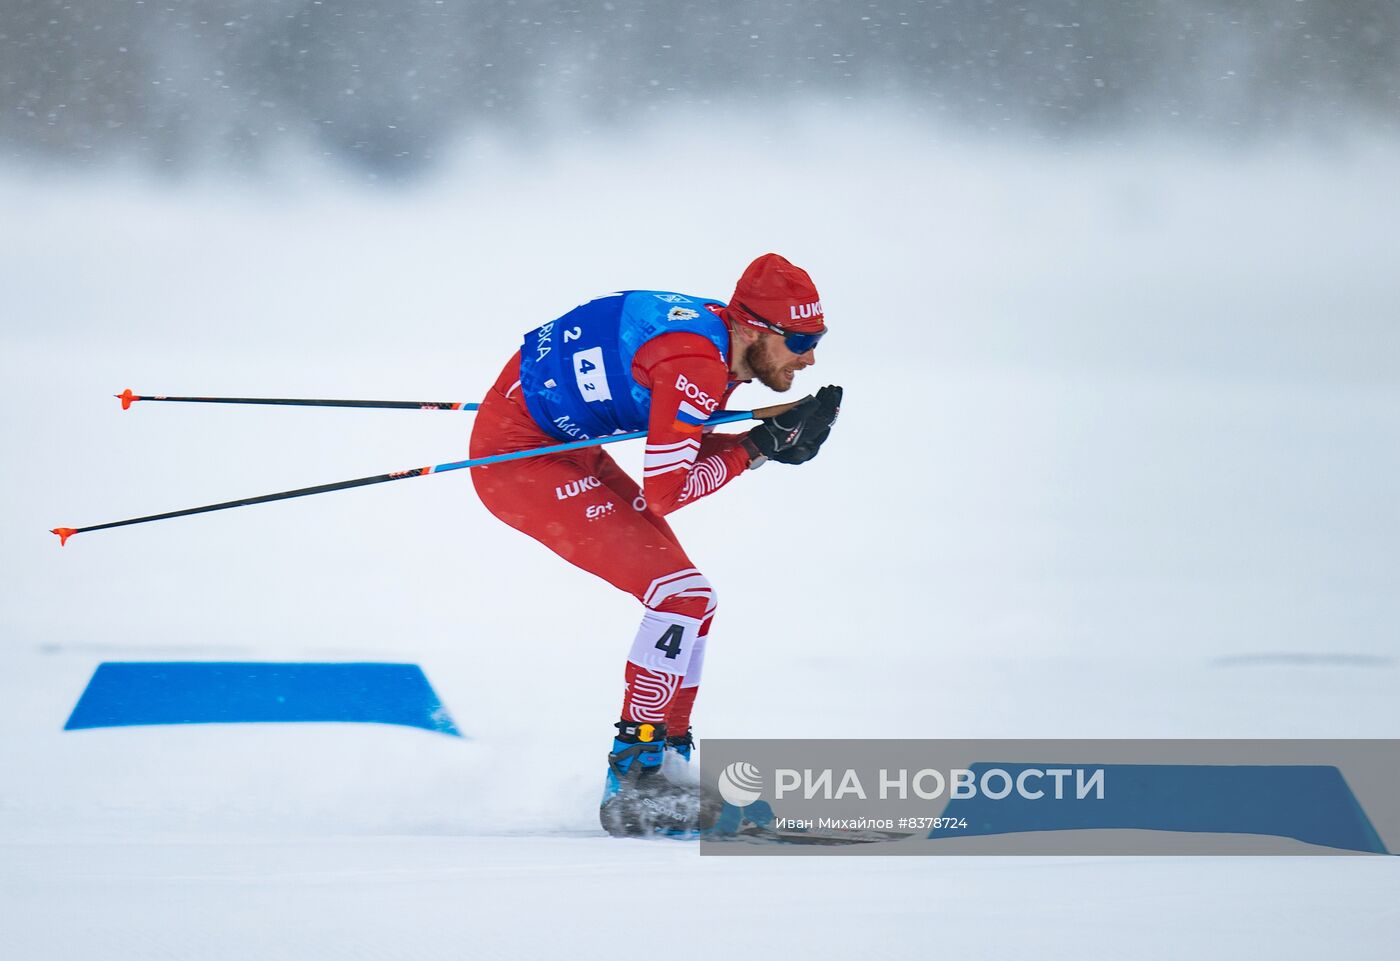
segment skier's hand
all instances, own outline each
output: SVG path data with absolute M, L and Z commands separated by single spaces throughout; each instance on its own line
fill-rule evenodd
M 815 398 L 817 403 L 806 415 L 803 432 L 797 444 L 773 457 L 777 462 L 787 464 L 801 464 L 815 458 L 828 437 L 839 415 L 844 390 L 838 386 L 829 385 L 820 389 Z
M 805 429 L 807 415 L 816 409 L 818 400 L 809 394 L 781 414 L 760 420 L 758 426 L 749 431 L 743 443 L 751 456 L 750 467 L 760 466 L 766 459 L 776 459 L 778 455 L 795 447 L 799 442 Z
M 762 462 L 759 458 L 771 459 L 780 463 L 799 464 L 813 458 L 828 435 L 839 412 L 842 394 L 841 387 L 827 386 L 814 397 L 809 395 L 780 415 L 762 420 L 759 426 L 750 431 L 744 443 L 754 460 L 753 467 Z

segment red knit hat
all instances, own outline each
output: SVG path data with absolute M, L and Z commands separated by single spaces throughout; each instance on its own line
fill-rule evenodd
M 746 269 L 738 282 L 728 309 L 732 317 L 758 327 L 763 327 L 756 319 L 796 332 L 814 333 L 825 329 L 824 316 L 819 295 L 808 273 L 776 253 L 766 253 L 753 261 Z

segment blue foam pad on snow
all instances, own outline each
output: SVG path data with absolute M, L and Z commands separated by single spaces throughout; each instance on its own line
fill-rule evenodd
M 357 722 L 401 725 L 462 736 L 418 665 L 382 663 L 181 662 L 107 662 L 99 665 L 65 725 L 65 730 L 121 726 L 208 723 L 313 722 Z
M 1105 797 L 1076 799 L 1074 784 L 1066 778 L 1064 797 L 1023 798 L 1015 792 L 1000 800 L 981 796 L 949 800 L 942 816 L 966 819 L 966 829 L 934 829 L 929 838 L 1042 831 L 1110 828 L 1280 836 L 1333 848 L 1385 854 L 1385 846 L 1339 770 L 1331 765 L 1092 765 L 1104 769 Z M 980 785 L 983 771 L 995 768 L 1009 772 L 1013 780 L 1025 769 L 1087 767 L 1082 764 L 977 763 L 969 766 Z

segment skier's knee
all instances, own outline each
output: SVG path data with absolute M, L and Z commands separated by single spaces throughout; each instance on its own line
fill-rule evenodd
M 658 613 L 679 615 L 703 621 L 714 614 L 716 607 L 716 594 L 710 583 L 698 569 L 687 568 L 656 578 L 641 599 L 647 608 Z

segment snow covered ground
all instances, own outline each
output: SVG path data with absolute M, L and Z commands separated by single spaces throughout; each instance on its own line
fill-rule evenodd
M 1389 858 L 704 859 L 686 842 L 618 842 L 597 832 L 594 811 L 635 605 L 489 518 L 462 473 L 77 537 L 61 550 L 48 531 L 463 457 L 470 414 L 141 406 L 122 414 L 114 392 L 477 399 L 526 328 L 606 289 L 649 285 L 725 295 L 749 258 L 772 248 L 811 268 L 834 330 L 800 388 L 844 383 L 847 410 L 829 449 L 811 466 L 766 469 L 674 518 L 722 600 L 696 721 L 702 737 L 1400 737 L 1400 501 L 1400 285 L 1393 272 L 1397 149 L 1382 145 L 1224 156 L 1150 145 L 1033 153 L 916 134 L 892 119 L 834 115 L 774 129 L 731 126 L 723 164 L 674 151 L 679 125 L 628 145 L 588 138 L 537 156 L 466 144 L 459 177 L 372 195 L 328 184 L 321 170 L 260 187 L 209 181 L 166 186 L 7 174 L 0 185 L 0 320 L 5 471 L 0 495 L 0 924 L 7 958 L 601 957 L 663 948 L 679 958 L 777 951 L 816 958 L 933 956 L 1391 958 L 1400 939 L 1400 862 Z M 468 738 L 373 726 L 202 727 L 61 732 L 64 719 L 102 659 L 404 660 L 420 663 Z

